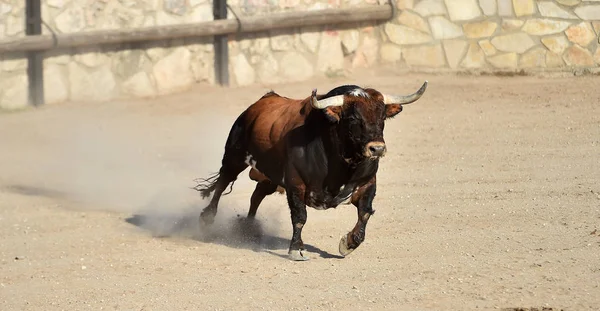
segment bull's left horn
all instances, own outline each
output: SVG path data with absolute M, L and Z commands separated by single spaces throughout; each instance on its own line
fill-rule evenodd
M 311 102 L 312 107 L 316 109 L 324 109 L 331 106 L 342 106 L 344 103 L 344 95 L 339 95 L 320 100 L 317 99 L 316 94 L 316 89 L 314 89 L 312 93 Z
M 409 95 L 393 95 L 383 94 L 384 100 L 384 104 L 388 105 L 389 104 L 397 104 L 402 105 L 409 104 L 416 101 L 417 100 L 423 95 L 427 87 L 428 83 L 427 79 L 419 90 L 413 94 Z

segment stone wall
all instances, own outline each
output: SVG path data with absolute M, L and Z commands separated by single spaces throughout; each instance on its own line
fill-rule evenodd
M 512 70 L 517 69 L 540 70 L 548 69 L 561 70 L 596 67 L 600 65 L 599 37 L 600 33 L 600 0 L 420 0 L 398 0 L 399 6 L 403 9 L 394 22 L 384 25 L 386 39 L 381 48 L 381 61 L 395 63 L 413 68 L 449 68 L 453 70 Z
M 396 0 L 399 10 L 396 18 L 385 24 L 363 24 L 346 27 L 306 27 L 290 30 L 230 36 L 230 79 L 233 86 L 256 84 L 269 85 L 284 82 L 305 80 L 317 75 L 335 76 L 351 74 L 353 69 L 383 64 L 391 68 L 418 70 L 499 70 L 527 68 L 533 70 L 571 70 L 575 67 L 591 68 L 600 65 L 598 37 L 600 30 L 600 0 Z M 46 54 L 44 65 L 46 104 L 54 104 L 69 101 L 103 101 L 117 98 L 150 97 L 182 91 L 197 83 L 214 84 L 214 75 L 212 38 L 202 38 L 52 51 Z M 208 0 L 43 0 L 44 34 L 81 32 L 91 30 L 133 28 L 148 26 L 177 24 L 212 20 L 212 2 Z M 229 0 L 235 13 L 246 16 L 293 10 L 310 10 L 367 5 L 378 5 L 388 2 L 381 0 Z M 0 55 L 0 109 L 25 107 L 27 100 L 26 60 L 23 53 Z M 0 39 L 24 36 L 24 0 L 0 0 Z M 228 18 L 235 18 L 230 10 Z

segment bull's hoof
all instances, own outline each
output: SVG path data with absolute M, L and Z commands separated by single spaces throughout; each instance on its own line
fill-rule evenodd
M 288 253 L 289 260 L 290 259 L 294 261 L 306 261 L 310 259 L 309 257 L 303 254 L 301 250 L 290 250 Z
M 345 257 L 346 256 L 355 250 L 355 248 L 349 248 L 348 245 L 348 234 L 344 234 L 340 240 L 339 245 L 339 253 L 343 256 Z
M 201 224 L 204 225 L 209 225 L 213 224 L 215 219 L 216 213 L 210 210 L 204 210 L 200 215 L 199 219 Z

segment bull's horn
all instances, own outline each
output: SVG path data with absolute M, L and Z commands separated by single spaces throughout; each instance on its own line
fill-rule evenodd
M 331 106 L 342 106 L 344 103 L 344 95 L 339 95 L 320 100 L 317 100 L 316 93 L 316 89 L 314 89 L 312 93 L 311 103 L 313 108 L 318 109 L 324 109 Z
M 428 81 L 426 80 L 419 90 L 413 94 L 409 95 L 393 95 L 383 94 L 384 98 L 384 102 L 386 105 L 391 104 L 397 104 L 402 105 L 409 104 L 417 100 L 422 96 L 425 91 L 427 87 Z

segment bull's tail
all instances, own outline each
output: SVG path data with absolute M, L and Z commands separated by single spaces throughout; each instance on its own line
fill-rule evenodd
M 197 184 L 193 189 L 200 192 L 202 198 L 207 198 L 215 189 L 220 177 L 220 173 L 215 173 L 207 178 L 199 178 L 194 180 Z M 229 192 L 222 194 L 226 195 L 232 192 L 232 188 L 235 180 L 230 183 L 230 187 Z

